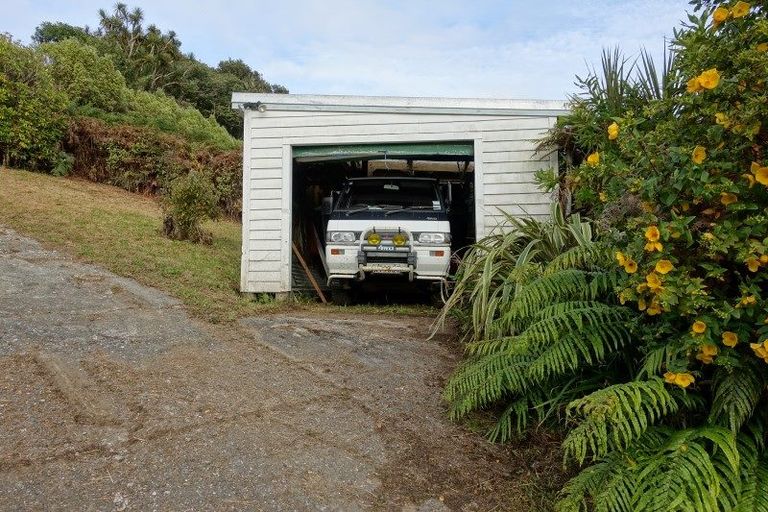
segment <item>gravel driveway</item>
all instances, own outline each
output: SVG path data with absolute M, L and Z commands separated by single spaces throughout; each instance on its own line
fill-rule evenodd
M 38 243 L 0 226 L 0 508 L 66 510 L 480 510 L 529 508 L 521 492 L 510 492 L 511 476 L 527 478 L 534 472 L 521 450 L 502 449 L 447 421 L 440 395 L 445 376 L 456 363 L 458 350 L 448 335 L 426 342 L 429 319 L 352 315 L 299 313 L 243 319 L 238 325 L 209 325 L 190 318 L 179 302 L 163 293 L 41 247 Z

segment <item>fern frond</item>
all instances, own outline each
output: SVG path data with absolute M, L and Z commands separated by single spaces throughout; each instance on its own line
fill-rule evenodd
M 626 330 L 624 321 L 610 321 L 612 322 L 593 323 L 582 329 L 569 333 L 555 341 L 538 355 L 528 369 L 528 376 L 535 381 L 539 381 L 574 371 L 583 366 L 596 364 L 604 361 L 608 349 L 619 350 L 631 341 L 631 334 Z
M 525 374 L 525 370 L 530 364 L 532 357 L 523 355 L 511 355 L 504 353 L 498 353 L 468 359 L 456 372 L 447 383 L 444 396 L 451 404 L 451 415 L 454 420 L 463 417 L 470 412 L 482 408 L 499 400 L 503 397 L 523 390 L 528 384 Z
M 560 493 L 561 499 L 557 504 L 557 512 L 635 512 L 634 504 L 637 499 L 637 475 L 639 471 L 638 462 L 659 449 L 668 438 L 668 432 L 662 429 L 652 428 L 647 431 L 625 451 L 613 451 L 594 464 L 584 469 L 567 483 Z
M 737 432 L 753 413 L 766 385 L 763 369 L 753 363 L 737 368 L 719 368 L 714 381 L 714 395 L 709 418 L 711 422 L 729 427 L 732 431 Z
M 544 267 L 544 274 L 553 274 L 564 270 L 571 269 L 594 270 L 602 268 L 611 268 L 614 264 L 612 252 L 609 246 L 599 243 L 592 243 L 594 244 L 580 245 L 572 248 L 557 256 Z
M 617 279 L 613 273 L 603 272 L 590 272 L 574 269 L 570 269 L 551 274 L 542 276 L 525 285 L 509 306 L 509 310 L 499 320 L 509 324 L 535 316 L 541 309 L 555 303 L 571 301 L 595 301 L 612 293 L 617 283 Z
M 706 512 L 720 512 L 723 493 L 722 485 L 725 481 L 729 487 L 739 487 L 737 474 L 739 463 L 739 457 L 735 436 L 729 430 L 718 427 L 705 427 L 701 428 L 674 431 L 660 451 L 639 462 L 643 469 L 637 475 L 638 482 L 637 497 L 634 507 L 639 512 L 658 512 L 672 510 L 688 510 Z M 717 459 L 710 454 L 719 454 L 720 459 L 727 464 L 716 464 Z
M 740 484 L 738 476 L 739 456 L 734 434 L 725 428 L 709 427 L 676 431 L 672 429 L 652 427 L 622 450 L 612 451 L 592 466 L 585 469 L 565 486 L 557 509 L 562 512 L 573 512 L 583 510 L 613 512 L 623 511 L 642 512 L 664 512 L 675 510 L 711 512 L 729 510 L 736 501 L 736 492 Z
M 590 454 L 593 459 L 603 457 L 609 450 L 622 449 L 641 436 L 658 419 L 677 410 L 677 404 L 660 379 L 656 378 L 645 381 L 638 381 L 612 385 L 592 393 L 572 402 L 568 407 L 569 416 L 578 416 L 581 421 L 568 435 L 563 444 L 565 457 L 577 460 L 581 465 Z
M 741 459 L 741 474 L 742 484 L 737 505 L 733 508 L 733 512 L 768 512 L 768 453 L 764 449 L 763 443 L 758 443 L 752 435 L 741 434 L 738 439 L 738 448 Z

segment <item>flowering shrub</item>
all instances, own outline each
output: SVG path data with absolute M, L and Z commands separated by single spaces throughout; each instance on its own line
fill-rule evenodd
M 498 421 L 490 436 L 502 440 L 537 423 L 565 429 L 564 456 L 583 468 L 564 488 L 559 510 L 638 511 L 655 510 L 736 511 L 768 511 L 768 392 L 768 125 L 768 2 L 694 1 L 697 12 L 674 36 L 675 58 L 656 94 L 638 94 L 642 86 L 610 87 L 625 91 L 623 102 L 609 96 L 596 80 L 583 81 L 591 100 L 576 100 L 571 115 L 560 121 L 549 141 L 567 141 L 573 156 L 560 185 L 571 191 L 574 208 L 600 219 L 601 232 L 596 243 L 568 250 L 531 275 L 523 265 L 515 264 L 515 287 L 492 289 L 494 315 L 485 317 L 467 349 L 469 356 L 445 389 L 455 418 L 479 409 L 494 409 Z M 499 259 L 486 262 L 485 268 L 495 268 Z
M 638 361 L 637 376 L 645 380 L 661 377 L 669 390 L 684 390 L 669 411 L 658 410 L 653 419 L 630 436 L 588 449 L 599 463 L 577 477 L 568 488 L 563 508 L 600 504 L 602 510 L 648 509 L 637 493 L 644 488 L 627 480 L 626 473 L 640 479 L 649 466 L 659 471 L 680 471 L 683 457 L 695 459 L 700 471 L 713 471 L 704 490 L 696 491 L 685 482 L 667 497 L 681 509 L 712 510 L 768 510 L 764 490 L 754 491 L 768 481 L 768 459 L 765 452 L 768 369 L 768 142 L 768 21 L 765 3 L 698 2 L 702 13 L 676 34 L 676 62 L 673 71 L 679 89 L 672 95 L 605 123 L 602 141 L 592 141 L 586 162 L 572 172 L 572 182 L 593 186 L 606 203 L 593 205 L 596 212 L 631 195 L 639 200 L 641 210 L 613 222 L 616 264 L 625 277 L 617 292 L 621 304 L 632 306 L 643 316 L 640 329 L 643 357 Z M 633 506 L 626 508 L 615 501 L 617 484 Z M 596 420 L 594 413 L 582 414 L 578 429 Z M 698 455 L 691 455 L 692 437 L 707 434 L 697 444 Z M 610 421 L 602 421 L 606 436 L 616 435 Z M 595 477 L 609 466 L 615 474 Z M 659 462 L 661 456 L 669 458 L 665 466 Z

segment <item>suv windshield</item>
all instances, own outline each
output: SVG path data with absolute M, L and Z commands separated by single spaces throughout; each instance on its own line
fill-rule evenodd
M 340 198 L 338 209 L 348 210 L 361 208 L 365 209 L 373 207 L 388 209 L 412 208 L 417 209 L 443 209 L 440 200 L 435 182 L 430 180 L 365 179 L 350 181 L 347 188 Z

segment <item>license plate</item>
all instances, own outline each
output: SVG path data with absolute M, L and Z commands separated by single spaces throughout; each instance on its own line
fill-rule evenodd
M 382 251 L 395 251 L 395 247 L 393 246 L 380 246 L 375 250 Z

